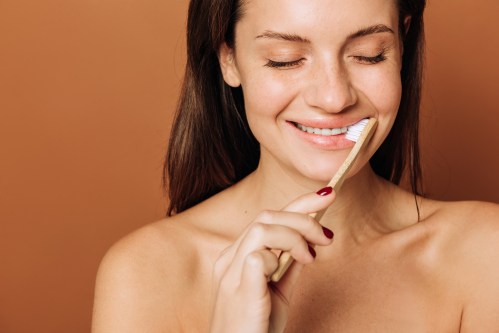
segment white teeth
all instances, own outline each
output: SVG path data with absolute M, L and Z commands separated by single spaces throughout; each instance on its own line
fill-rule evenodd
M 343 133 L 346 132 L 346 127 L 342 128 L 336 128 L 332 130 L 332 135 L 338 135 Z
M 337 128 L 330 128 L 332 129 L 324 128 L 317 128 L 309 127 L 296 123 L 296 127 L 305 132 L 321 135 L 326 136 L 332 136 L 342 134 L 347 132 L 347 127 Z

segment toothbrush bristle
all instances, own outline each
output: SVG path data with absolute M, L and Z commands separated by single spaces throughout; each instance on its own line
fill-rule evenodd
M 368 123 L 368 119 L 364 119 L 359 122 L 351 126 L 348 126 L 346 135 L 345 138 L 351 141 L 357 142 L 361 135 L 363 131 L 363 130 Z

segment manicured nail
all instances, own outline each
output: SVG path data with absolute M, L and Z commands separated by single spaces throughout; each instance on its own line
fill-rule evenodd
M 315 258 L 316 256 L 316 252 L 313 247 L 312 248 L 309 244 L 308 247 L 308 248 L 311 255 Z
M 323 232 L 326 237 L 330 239 L 332 239 L 334 236 L 334 232 L 329 229 L 325 227 L 322 227 Z
M 331 186 L 326 186 L 328 187 L 325 187 L 316 192 L 318 195 L 322 196 L 326 196 L 332 193 L 333 189 Z

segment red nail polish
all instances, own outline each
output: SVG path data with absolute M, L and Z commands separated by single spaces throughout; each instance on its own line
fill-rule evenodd
M 334 236 L 334 232 L 329 229 L 325 227 L 322 227 L 323 232 L 326 237 L 330 239 L 332 239 Z
M 313 247 L 312 248 L 309 244 L 308 247 L 308 248 L 311 255 L 315 258 L 316 256 L 316 252 Z
M 331 186 L 326 186 L 328 187 L 325 187 L 316 192 L 318 195 L 322 196 L 326 196 L 332 193 L 333 189 Z

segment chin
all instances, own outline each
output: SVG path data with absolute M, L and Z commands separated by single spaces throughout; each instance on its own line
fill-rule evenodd
M 339 169 L 340 164 L 332 164 L 328 165 L 325 165 L 320 168 L 314 167 L 316 168 L 308 168 L 304 170 L 298 169 L 298 172 L 304 177 L 314 182 L 321 183 L 328 183 L 334 176 Z
M 296 169 L 304 176 L 312 180 L 324 182 L 329 182 L 337 172 L 340 168 L 346 159 L 349 151 L 345 150 L 344 153 L 337 153 L 333 156 L 329 154 L 325 154 L 321 156 L 317 157 L 308 158 L 305 163 L 299 165 L 295 164 Z

